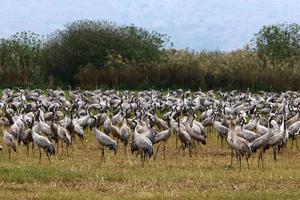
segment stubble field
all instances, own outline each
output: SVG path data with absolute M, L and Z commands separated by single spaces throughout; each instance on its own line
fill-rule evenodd
M 36 148 L 33 156 L 31 150 L 29 157 L 26 157 L 26 150 L 24 146 L 19 146 L 9 162 L 7 149 L 5 146 L 0 158 L 0 199 L 208 199 L 258 199 L 300 199 L 300 155 L 299 150 L 287 148 L 278 157 L 277 164 L 272 159 L 271 150 L 265 155 L 265 169 L 257 168 L 257 155 L 253 155 L 250 161 L 250 170 L 248 170 L 244 159 L 241 172 L 235 160 L 233 167 L 228 167 L 230 162 L 230 150 L 226 145 L 222 150 L 214 132 L 209 134 L 207 145 L 199 147 L 197 155 L 194 151 L 192 159 L 188 155 L 187 151 L 183 157 L 183 153 L 175 149 L 175 136 L 171 137 L 166 146 L 166 160 L 163 161 L 162 150 L 158 155 L 156 160 L 151 159 L 142 166 L 139 158 L 129 152 L 125 153 L 122 145 L 116 155 L 106 149 L 106 163 L 101 163 L 99 158 L 100 153 L 98 144 L 91 132 L 87 136 L 82 144 L 78 139 L 74 142 L 68 156 L 61 155 L 61 151 L 51 159 L 53 163 L 49 164 L 46 155 L 42 153 L 42 163 L 39 165 L 38 152 Z

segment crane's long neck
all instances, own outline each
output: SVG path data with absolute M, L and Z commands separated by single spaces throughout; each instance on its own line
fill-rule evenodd
M 254 122 L 256 127 L 257 123 L 258 125 L 259 119 L 258 118 L 255 118 Z
M 185 124 L 189 124 L 187 125 L 192 126 L 193 120 L 194 120 L 192 115 L 189 115 L 187 119 L 187 123 Z
M 96 138 L 100 137 L 99 136 L 98 130 L 94 127 L 93 126 L 93 131 Z
M 137 127 L 135 127 L 134 132 L 134 138 L 136 138 L 140 135 L 137 131 Z
M 282 122 L 280 126 L 280 133 L 284 134 L 285 126 L 285 121 L 286 120 L 282 119 Z
M 233 133 L 232 133 L 234 130 L 235 129 L 230 127 L 228 131 L 227 138 L 227 139 L 231 139 L 233 137 Z
M 36 125 L 34 126 L 33 127 L 31 133 L 32 134 L 32 138 L 36 138 L 37 136 L 36 130 L 37 131 L 38 130 L 38 126 Z
M 172 118 L 170 121 L 170 126 L 171 130 L 176 132 L 177 130 L 176 121 Z
M 259 127 L 263 126 L 260 124 L 260 119 L 258 119 L 257 123 L 257 127 L 261 128 Z

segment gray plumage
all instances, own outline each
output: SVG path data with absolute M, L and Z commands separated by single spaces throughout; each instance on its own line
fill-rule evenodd
M 250 143 L 251 152 L 256 152 L 258 149 L 263 148 L 268 144 L 268 142 L 272 135 L 272 130 L 269 128 L 267 133 L 255 139 L 255 140 Z
M 3 139 L 4 143 L 7 145 L 9 152 L 9 160 L 11 157 L 11 150 L 12 148 L 15 153 L 16 151 L 16 140 L 14 136 L 9 133 L 9 132 L 5 130 L 4 132 Z
M 245 155 L 248 166 L 249 169 L 249 164 L 248 159 L 251 154 L 251 151 L 250 146 L 248 141 L 241 137 L 239 137 L 241 130 L 241 127 L 237 127 L 234 121 L 231 121 L 229 125 L 228 133 L 227 138 L 228 145 L 232 148 L 231 157 L 231 163 L 232 165 L 233 154 L 233 150 L 235 150 L 239 159 L 240 167 L 240 171 L 241 169 L 241 156 L 243 156 Z
M 255 118 L 251 120 L 248 124 L 244 125 L 244 127 L 243 128 L 247 130 L 252 131 L 254 130 L 257 124 L 258 118 Z
M 136 123 L 135 125 L 133 137 L 133 140 L 131 144 L 131 149 L 132 153 L 135 151 L 137 151 L 142 154 L 141 155 L 142 162 L 144 163 L 144 161 L 146 157 L 147 156 L 151 157 L 153 154 L 153 147 L 152 143 L 148 137 L 147 137 L 143 134 L 139 134 L 137 131 L 137 122 L 134 123 Z
M 157 143 L 161 142 L 162 141 L 166 142 L 170 136 L 171 132 L 168 128 L 167 130 L 162 131 L 155 135 L 153 142 L 154 144 Z
M 295 122 L 289 126 L 287 130 L 288 130 L 288 131 L 291 136 L 295 136 L 298 135 L 300 128 L 300 121 L 297 121 Z
M 217 131 L 218 132 L 221 139 L 221 149 L 223 146 L 223 140 L 227 137 L 228 133 L 228 128 L 226 126 L 222 125 L 222 123 L 218 121 L 213 121 L 213 126 Z
M 193 141 L 191 135 L 186 131 L 185 126 L 181 125 L 179 121 L 179 117 L 178 120 L 177 124 L 178 130 L 178 137 L 182 144 L 181 143 L 181 147 L 184 151 L 187 146 L 189 149 L 189 156 L 192 157 L 192 145 Z
M 41 163 L 41 147 L 46 153 L 50 164 L 50 157 L 51 155 L 55 155 L 55 149 L 53 145 L 47 137 L 40 135 L 36 132 L 38 132 L 40 131 L 38 125 L 34 125 L 31 132 L 32 134 L 32 138 L 35 144 L 38 146 L 40 154 L 39 160 Z
M 112 139 L 107 135 L 104 133 L 100 131 L 96 128 L 93 128 L 93 131 L 97 140 L 102 147 L 107 147 L 111 150 L 114 150 L 115 153 L 117 150 L 117 145 L 116 141 Z
M 256 126 L 256 130 L 259 135 L 263 135 L 267 133 L 268 133 L 268 128 L 260 124 L 260 122 L 259 120 Z
M 219 134 L 223 136 L 227 136 L 228 130 L 228 128 L 227 127 L 222 125 L 221 122 L 217 121 L 214 121 L 213 123 L 214 127 L 218 132 Z
M 300 114 L 298 110 L 297 114 L 292 117 L 286 121 L 286 126 L 288 127 L 294 123 L 299 120 L 300 116 Z
M 124 122 L 120 128 L 120 131 L 122 139 L 123 142 L 125 147 L 128 145 L 129 138 L 131 134 L 131 129 L 127 126 L 128 125 Z
M 6 145 L 14 150 L 15 153 L 16 151 L 16 140 L 14 136 L 9 133 L 9 132 L 5 130 L 4 133 L 3 140 Z
M 257 138 L 261 136 L 252 131 L 245 129 L 243 128 L 245 127 L 242 127 L 241 132 L 238 133 L 238 137 L 239 136 L 243 138 L 249 142 L 251 142 L 255 140 Z

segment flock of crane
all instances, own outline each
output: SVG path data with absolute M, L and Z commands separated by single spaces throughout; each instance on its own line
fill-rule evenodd
M 176 149 L 183 152 L 188 150 L 190 158 L 200 145 L 205 145 L 208 139 L 208 133 L 217 133 L 222 147 L 225 141 L 231 150 L 231 166 L 235 156 L 241 169 L 241 159 L 245 158 L 249 167 L 249 159 L 253 154 L 258 153 L 258 163 L 263 167 L 264 153 L 269 149 L 273 151 L 273 157 L 276 162 L 276 155 L 285 149 L 289 140 L 298 147 L 297 138 L 300 127 L 300 93 L 292 91 L 287 91 L 283 93 L 267 92 L 261 91 L 257 93 L 241 92 L 236 90 L 228 92 L 216 91 L 209 91 L 205 93 L 200 91 L 193 93 L 189 91 L 177 90 L 165 92 L 152 90 L 139 92 L 107 90 L 86 91 L 82 90 L 67 91 L 50 89 L 46 91 L 34 89 L 4 89 L 0 104 L 0 125 L 3 131 L 3 146 L 7 147 L 10 160 L 12 151 L 16 151 L 18 145 L 26 145 L 28 156 L 31 143 L 33 153 L 37 147 L 39 151 L 39 163 L 43 150 L 51 163 L 50 157 L 61 150 L 62 155 L 65 150 L 68 156 L 70 146 L 76 137 L 83 140 L 87 129 L 91 130 L 99 144 L 101 162 L 105 160 L 104 149 L 107 148 L 117 153 L 119 145 L 124 145 L 124 150 L 130 148 L 132 153 L 140 155 L 142 164 L 152 156 L 155 160 L 160 147 L 163 144 L 163 156 L 165 160 L 165 145 L 171 136 L 176 138 Z M 154 145 L 158 146 L 154 152 Z

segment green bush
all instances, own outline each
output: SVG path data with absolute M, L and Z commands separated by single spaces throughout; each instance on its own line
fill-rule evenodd
M 150 32 L 132 25 L 130 26 L 119 26 L 114 23 L 103 21 L 94 21 L 85 20 L 81 21 L 76 21 L 70 24 L 66 25 L 64 29 L 56 32 L 49 38 L 44 47 L 42 53 L 41 61 L 45 71 L 48 76 L 53 75 L 63 84 L 69 84 L 74 85 L 78 83 L 73 75 L 79 72 L 79 67 L 87 65 L 88 63 L 92 64 L 99 69 L 103 68 L 109 64 L 111 54 L 112 55 L 120 55 L 125 62 L 140 63 L 158 62 L 161 60 L 162 48 L 168 40 L 167 36 L 154 32 Z

